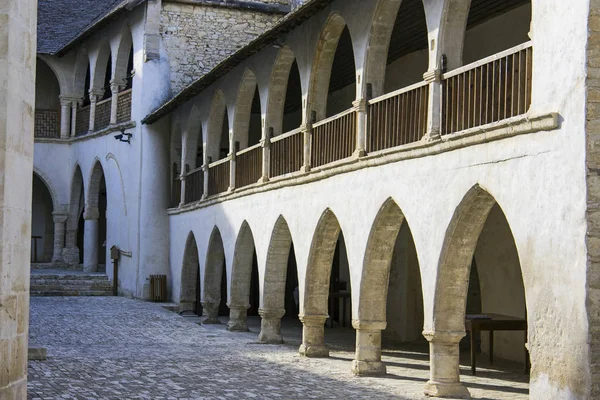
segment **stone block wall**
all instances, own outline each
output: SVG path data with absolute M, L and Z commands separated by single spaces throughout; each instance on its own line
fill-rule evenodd
M 266 12 L 249 8 L 238 8 L 231 6 L 218 6 L 199 3 L 195 4 L 165 2 L 161 14 L 161 20 L 160 33 L 168 55 L 171 69 L 171 78 L 172 94 L 176 94 L 192 82 L 205 74 L 226 58 L 268 29 L 285 14 L 277 12 Z M 255 3 L 272 3 L 280 4 L 288 1 L 269 0 Z
M 588 253 L 587 272 L 587 311 L 589 327 L 591 390 L 588 398 L 600 398 L 600 0 L 591 0 L 588 25 L 589 33 L 587 48 L 587 78 L 586 131 L 586 169 L 587 191 L 587 248 Z

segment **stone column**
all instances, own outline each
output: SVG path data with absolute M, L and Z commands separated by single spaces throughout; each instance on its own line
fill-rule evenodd
M 77 133 L 76 130 L 77 113 L 78 105 L 80 105 L 81 101 L 82 100 L 73 100 L 71 104 L 71 120 L 70 133 L 71 137 L 75 137 Z
M 0 399 L 27 399 L 27 374 L 31 229 L 32 182 L 33 170 L 35 88 L 37 2 L 33 0 L 2 0 L 0 7 L 0 85 L 0 152 L 0 175 L 2 179 L 2 195 L 0 199 L 0 213 L 2 220 L 0 231 L 2 242 L 0 249 L 0 353 Z
M 181 182 L 180 189 L 180 200 L 179 207 L 181 207 L 185 204 L 186 200 L 186 176 L 185 172 L 182 171 L 181 176 L 180 174 L 179 178 Z
M 62 252 L 65 244 L 65 224 L 68 218 L 68 214 L 58 213 L 53 213 L 54 231 L 54 241 L 52 263 L 60 263 L 64 261 Z
M 186 189 L 186 175 L 188 172 L 187 167 L 186 169 L 188 154 L 188 145 L 187 147 L 189 133 L 186 130 L 182 136 L 182 149 L 180 163 L 181 165 L 180 170 L 180 174 L 179 178 L 181 183 L 180 188 L 180 202 L 179 207 L 183 206 L 186 201 L 185 197 Z
M 201 199 L 201 200 L 205 200 L 208 196 L 209 186 L 209 168 L 210 158 L 208 158 L 207 163 L 205 163 L 202 167 L 204 179 L 203 180 L 203 193 Z
M 247 311 L 250 307 L 250 305 L 232 305 L 228 305 L 230 312 L 230 316 L 227 328 L 228 331 L 241 332 L 245 332 L 249 331 L 247 324 Z
M 353 102 L 353 106 L 355 107 L 357 115 L 357 127 L 356 148 L 353 155 L 355 158 L 362 157 L 366 156 L 367 121 L 367 99 L 360 99 Z
M 98 249 L 99 227 L 98 221 L 99 215 L 98 207 L 86 207 L 83 217 L 85 222 L 84 237 L 84 263 L 83 270 L 86 272 L 97 272 L 98 266 Z
M 230 183 L 228 191 L 234 191 L 236 186 L 235 178 L 236 174 L 236 163 L 237 151 L 239 151 L 239 147 L 234 140 L 234 134 L 232 130 L 230 133 L 230 151 L 229 155 L 230 161 Z
M 303 328 L 302 343 L 299 349 L 300 355 L 313 358 L 322 357 L 329 357 L 329 351 L 325 344 L 324 337 L 324 324 L 328 317 L 328 315 L 301 315 L 300 319 L 303 324 Z
M 121 87 L 125 86 L 126 82 L 121 80 L 116 80 L 114 79 L 110 81 L 111 95 L 111 107 L 110 120 L 110 124 L 117 124 L 118 102 L 119 92 Z
M 71 110 L 73 99 L 61 96 L 60 98 L 61 108 L 60 131 L 60 139 L 66 139 L 69 137 L 70 133 L 71 114 Z
M 262 153 L 262 176 L 259 183 L 265 183 L 269 181 L 270 177 L 270 158 L 271 142 L 271 138 L 273 135 L 273 128 L 269 128 L 265 136 L 261 141 Z
M 67 229 L 65 236 L 65 247 L 62 252 L 64 262 L 71 266 L 80 264 L 80 253 L 78 248 L 76 244 L 77 242 L 77 229 Z
M 95 122 L 96 104 L 98 100 L 104 93 L 104 89 L 91 89 L 89 92 L 90 99 L 89 118 L 89 132 L 94 132 L 95 128 Z
M 259 309 L 259 314 L 261 317 L 261 330 L 258 339 L 260 343 L 271 344 L 280 344 L 284 342 L 281 334 L 281 318 L 286 314 L 284 309 L 277 310 Z
M 429 95 L 428 104 L 427 125 L 427 129 L 423 140 L 430 141 L 439 140 L 441 137 L 441 92 L 442 88 L 441 81 L 441 70 L 427 71 L 423 76 L 424 80 L 429 83 Z
M 359 321 L 355 320 L 352 325 L 356 330 L 356 350 L 355 359 L 352 364 L 352 371 L 355 375 L 366 376 L 371 376 L 384 375 L 386 372 L 386 366 L 381 360 L 381 332 L 386 326 L 386 322 Z
M 202 323 L 207 325 L 210 324 L 220 324 L 218 317 L 218 313 L 220 304 L 218 302 L 206 301 L 202 301 L 203 312 L 203 316 L 202 314 L 203 319 Z
M 465 335 L 465 332 L 423 332 L 424 337 L 430 342 L 430 378 L 425 387 L 424 393 L 429 396 L 436 397 L 461 398 L 470 398 L 469 392 L 460 381 L 459 358 L 459 342 Z

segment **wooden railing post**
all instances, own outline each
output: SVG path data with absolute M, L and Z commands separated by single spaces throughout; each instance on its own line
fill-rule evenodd
M 270 170 L 270 163 L 271 143 L 271 139 L 274 134 L 274 129 L 271 127 L 269 127 L 264 138 L 261 141 L 261 145 L 263 154 L 262 165 L 262 176 L 259 182 L 264 183 L 268 182 L 270 178 L 269 174 Z
M 311 166 L 311 159 L 312 137 L 312 130 L 313 132 L 312 124 L 316 122 L 317 113 L 313 110 L 311 113 L 310 118 L 303 130 L 304 138 L 304 142 L 303 163 L 301 171 L 306 173 L 310 172 Z
M 441 109 L 442 95 L 441 70 L 437 69 L 432 71 L 427 71 L 423 76 L 424 80 L 429 84 L 429 96 L 427 106 L 427 121 L 426 132 L 423 138 L 426 141 L 432 141 L 439 140 L 441 137 L 440 131 L 442 114 Z

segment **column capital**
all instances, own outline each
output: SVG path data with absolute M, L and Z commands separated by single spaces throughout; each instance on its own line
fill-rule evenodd
M 70 106 L 75 102 L 77 102 L 81 100 L 79 97 L 68 95 L 60 95 L 59 98 L 62 107 L 63 106 Z
M 352 319 L 352 325 L 356 330 L 369 331 L 381 331 L 385 329 L 387 325 L 386 321 L 372 321 Z
M 68 218 L 68 214 L 62 213 L 53 213 L 53 222 L 56 223 L 66 223 L 66 222 Z
M 112 89 L 112 86 L 125 86 L 127 83 L 128 82 L 124 79 L 111 79 L 109 83 L 110 83 Z
M 86 206 L 86 208 L 83 215 L 84 220 L 98 220 L 99 218 L 99 212 L 98 207 L 92 206 Z
M 300 313 L 299 318 L 302 323 L 307 326 L 323 326 L 325 322 L 329 317 L 330 316 L 325 314 L 319 315 L 309 315 L 301 314 Z
M 258 311 L 259 315 L 264 319 L 280 319 L 285 315 L 286 311 L 285 309 L 264 309 L 260 308 Z
M 104 95 L 104 89 L 100 88 L 94 88 L 89 90 L 90 100 L 91 102 L 96 101 L 96 98 Z
M 423 79 L 428 83 L 438 82 L 441 81 L 441 76 L 442 74 L 440 69 L 436 69 L 434 70 L 428 71 L 423 74 Z
M 366 112 L 367 110 L 368 100 L 365 98 L 360 98 L 362 99 L 358 99 L 352 102 L 353 107 L 359 112 Z
M 452 344 L 459 343 L 464 336 L 466 335 L 466 331 L 423 331 L 422 333 L 425 338 L 430 342 L 445 343 Z

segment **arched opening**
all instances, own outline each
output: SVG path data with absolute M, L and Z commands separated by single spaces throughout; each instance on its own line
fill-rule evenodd
M 122 89 L 124 85 L 124 90 L 131 89 L 132 87 L 133 56 L 133 41 L 129 27 L 125 26 L 122 31 L 121 38 L 116 54 L 116 59 L 114 71 L 114 80 L 119 83 Z
M 52 196 L 49 189 L 43 180 L 34 172 L 33 177 L 32 202 L 31 243 L 31 263 L 48 263 L 52 261 L 54 240 L 53 201 Z
M 222 238 L 219 230 L 216 226 L 211 234 L 209 242 L 205 267 L 204 279 L 203 302 L 202 300 L 204 324 L 220 324 L 218 316 L 225 316 L 229 314 L 227 306 L 227 287 L 226 264 L 225 256 Z
M 42 59 L 36 58 L 36 78 L 35 127 L 35 137 L 50 137 L 54 138 L 59 136 L 60 126 L 60 84 L 53 70 Z
M 85 107 L 90 105 L 90 100 L 91 78 L 91 66 L 88 61 L 88 64 L 86 68 L 86 69 L 83 94 L 82 107 Z
M 248 147 L 256 145 L 260 142 L 262 135 L 262 117 L 261 104 L 260 93 L 256 85 L 254 92 L 254 94 L 251 106 L 251 111 L 249 128 L 248 141 Z
M 113 56 L 109 55 L 107 63 L 105 70 L 104 79 L 102 89 L 103 90 L 103 94 L 100 100 L 105 100 L 111 98 L 112 94 L 111 88 L 111 84 L 110 84 L 112 76 L 112 57 Z
M 467 23 L 462 57 L 464 65 L 492 55 L 529 41 L 529 33 L 532 14 L 531 5 L 531 0 L 492 0 L 471 0 Z
M 198 251 L 197 245 L 194 234 L 190 232 L 187 239 L 184 252 L 181 276 L 181 291 L 179 301 L 179 308 L 180 312 L 190 311 L 199 316 L 202 316 L 202 308 L 200 300 L 200 269 Z
M 84 216 L 85 224 L 84 247 L 84 270 L 90 272 L 105 271 L 106 263 L 107 218 L 106 220 L 107 198 L 106 185 L 103 167 L 97 160 L 92 169 Z
M 324 329 L 325 321 L 329 327 L 350 327 L 351 311 L 351 290 L 349 268 L 345 244 L 339 223 L 332 210 L 328 210 L 320 217 L 311 245 L 308 261 L 305 284 L 305 291 L 301 313 L 301 319 L 304 325 L 302 342 L 300 353 L 308 357 L 321 357 L 328 356 L 328 350 L 325 344 Z
M 284 46 L 280 51 L 274 65 L 269 89 L 266 121 L 268 128 L 272 128 L 274 136 L 297 129 L 302 124 L 302 93 L 301 80 L 298 65 L 293 52 L 289 47 Z
M 262 117 L 260 95 L 255 74 L 250 70 L 246 70 L 239 88 L 236 102 L 234 120 L 234 130 L 236 146 L 241 150 L 259 143 L 262 136 Z
M 231 284 L 231 300 L 229 305 L 230 317 L 228 325 L 228 330 L 233 331 L 248 331 L 247 318 L 248 315 L 257 315 L 259 305 L 257 301 L 259 297 L 258 276 L 258 266 L 256 252 L 253 235 L 248 223 L 244 221 L 240 229 L 236 243 L 234 253 Z
M 261 301 L 261 308 L 259 312 L 262 318 L 261 323 L 261 330 L 258 341 L 265 343 L 281 343 L 283 339 L 281 332 L 282 321 L 285 327 L 298 327 L 299 297 L 298 280 L 296 259 L 291 234 L 287 222 L 283 216 L 279 216 L 274 226 L 269 245 Z
M 501 208 L 487 191 L 476 185 L 465 196 L 456 210 L 448 228 L 440 260 L 436 286 L 433 321 L 435 333 L 468 331 L 469 334 L 476 332 L 467 348 L 473 352 L 464 355 L 463 362 L 471 364 L 473 374 L 475 363 L 481 367 L 489 367 L 492 362 L 496 371 L 513 371 L 528 367 L 528 357 L 525 347 L 527 327 L 526 314 L 526 298 L 520 262 L 513 236 L 507 219 Z M 434 382 L 441 378 L 459 382 L 458 369 L 459 357 L 458 342 L 456 342 L 452 357 L 445 357 L 445 371 L 456 371 L 454 376 L 431 376 Z M 440 362 L 436 346 L 432 346 L 431 362 Z M 477 331 L 492 331 L 482 336 L 479 343 Z M 467 310 L 478 312 L 475 314 L 466 314 Z M 440 364 L 431 368 L 438 372 Z M 479 353 L 487 353 L 487 357 L 481 357 Z M 472 281 L 473 276 L 477 278 L 478 282 Z
M 311 110 L 315 112 L 316 121 L 332 116 L 351 107 L 356 97 L 356 71 L 353 47 L 350 31 L 342 17 L 334 13 L 329 19 L 322 33 L 318 46 L 317 55 L 313 69 L 310 88 L 309 103 Z
M 66 229 L 65 242 L 65 247 L 63 250 L 63 258 L 66 263 L 71 266 L 78 265 L 83 262 L 83 245 L 84 225 L 83 221 L 84 197 L 83 176 L 79 165 L 77 165 L 74 172 L 71 184 L 70 195 L 69 210 Z
M 223 120 L 221 129 L 220 133 L 219 150 L 219 160 L 227 157 L 230 152 L 230 141 L 229 116 L 227 108 L 225 108 L 223 116 Z

